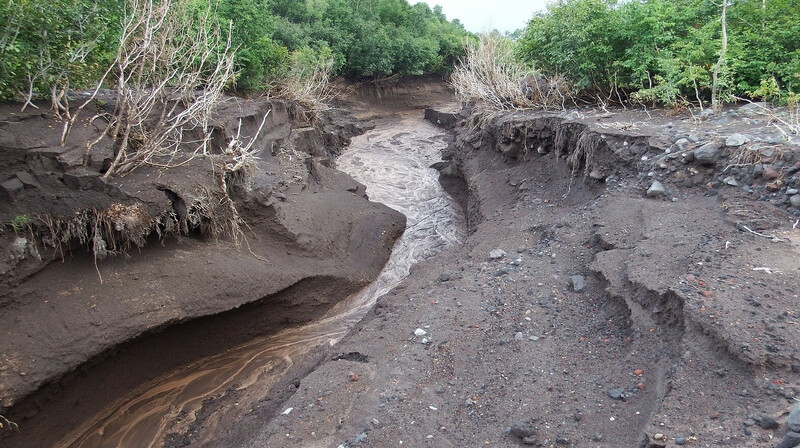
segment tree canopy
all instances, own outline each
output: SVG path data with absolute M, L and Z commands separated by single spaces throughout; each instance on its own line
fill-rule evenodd
M 297 60 L 332 59 L 333 74 L 358 79 L 446 72 L 463 52 L 463 41 L 469 34 L 458 21 L 448 21 L 439 8 L 430 9 L 424 2 L 411 6 L 407 0 L 213 0 L 211 10 L 222 29 L 230 29 L 232 46 L 237 49 L 236 60 L 237 78 L 233 90 L 245 92 L 267 89 L 287 73 Z M 100 77 L 115 54 L 123 21 L 127 14 L 126 3 L 113 0 L 7 0 L 0 4 L 0 100 L 21 97 L 32 91 L 49 97 L 54 89 L 87 88 Z M 158 0 L 194 5 L 194 11 L 206 11 L 209 0 Z
M 595 95 L 619 91 L 641 101 L 655 101 L 669 105 L 689 101 L 706 101 L 710 95 L 712 73 L 721 49 L 721 2 L 710 0 L 558 0 L 530 20 L 519 41 L 517 56 L 547 73 L 564 75 L 577 90 Z M 800 0 L 726 0 L 729 48 L 720 75 L 723 89 L 729 94 L 754 97 L 783 94 L 800 91 Z

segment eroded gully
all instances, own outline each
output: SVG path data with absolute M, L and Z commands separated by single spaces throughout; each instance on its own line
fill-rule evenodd
M 322 346 L 335 344 L 371 309 L 377 299 L 395 286 L 407 276 L 412 265 L 461 241 L 466 235 L 465 219 L 458 205 L 443 190 L 438 181 L 438 172 L 428 167 L 439 161 L 448 138 L 445 132 L 423 120 L 421 111 L 395 116 L 377 121 L 375 129 L 355 138 L 348 149 L 336 162 L 337 167 L 367 186 L 367 193 L 372 201 L 381 202 L 407 215 L 407 229 L 395 246 L 390 259 L 377 280 L 362 291 L 339 303 L 322 318 L 304 326 L 254 340 L 235 348 L 181 368 L 143 386 L 123 397 L 72 432 L 58 444 L 58 448 L 143 447 L 164 446 L 166 434 L 187 434 L 195 425 L 205 400 L 235 389 L 238 408 L 247 410 L 267 395 L 276 382 L 306 354 Z M 202 430 L 195 432 L 198 445 L 213 439 L 216 427 L 223 424 L 217 415 L 203 416 Z

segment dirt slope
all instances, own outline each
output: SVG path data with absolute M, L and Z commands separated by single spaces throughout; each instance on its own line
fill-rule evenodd
M 242 127 L 241 134 L 251 136 L 267 110 L 270 118 L 257 143 L 262 155 L 245 178 L 227 179 L 229 190 L 220 190 L 219 155 L 198 158 L 185 165 L 167 170 L 145 166 L 127 177 L 104 180 L 101 175 L 107 159 L 83 167 L 81 160 L 87 138 L 95 139 L 99 130 L 87 123 L 61 147 L 57 120 L 43 112 L 20 114 L 14 106 L 6 105 L 0 125 L 3 194 L 0 218 L 5 224 L 0 237 L 3 241 L 2 290 L 0 297 L 0 412 L 27 430 L 2 440 L 3 446 L 50 446 L 59 436 L 134 386 L 168 370 L 264 334 L 312 319 L 375 279 L 404 227 L 404 217 L 387 207 L 367 201 L 363 186 L 330 167 L 330 159 L 356 130 L 351 124 L 324 119 L 315 126 L 299 123 L 281 102 L 231 100 L 219 110 L 215 128 L 219 142 L 227 141 Z M 117 248 L 117 256 L 95 259 L 91 247 L 100 231 L 109 252 Z M 231 199 L 242 220 L 241 232 L 231 228 Z M 21 215 L 29 220 L 18 230 L 8 224 Z M 47 237 L 63 237 L 59 245 Z M 66 374 L 63 382 L 47 386 Z M 96 154 L 111 155 L 101 147 Z
M 649 119 L 644 113 L 585 111 L 565 117 L 553 114 L 506 114 L 481 122 L 462 120 L 445 174 L 462 176 L 473 232 L 466 244 L 419 265 L 405 282 L 380 301 L 373 314 L 336 347 L 326 362 L 300 382 L 296 392 L 245 446 L 260 447 L 515 446 L 636 447 L 690 446 L 775 447 L 787 433 L 786 416 L 800 394 L 800 334 L 798 330 L 800 231 L 792 228 L 798 213 L 789 200 L 798 184 L 796 147 L 777 144 L 766 123 L 737 110 L 703 123 L 662 114 Z M 729 167 L 738 147 L 726 147 L 726 136 L 749 132 L 762 166 Z M 700 148 L 713 142 L 716 160 L 708 161 Z M 765 167 L 780 172 L 780 183 L 762 174 Z M 657 179 L 667 191 L 646 193 Z M 687 138 L 688 148 L 677 148 L 679 139 Z

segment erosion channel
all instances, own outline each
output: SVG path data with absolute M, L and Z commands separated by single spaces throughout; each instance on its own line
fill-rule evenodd
M 321 318 L 301 327 L 291 328 L 266 337 L 261 337 L 226 351 L 178 368 L 131 391 L 62 438 L 55 446 L 77 448 L 104 447 L 145 447 L 180 446 L 189 441 L 203 443 L 214 439 L 216 431 L 232 418 L 225 405 L 249 410 L 262 401 L 289 370 L 313 357 L 309 354 L 328 344 L 333 345 L 372 308 L 377 298 L 391 289 L 407 276 L 412 265 L 462 241 L 466 231 L 464 215 L 460 207 L 442 188 L 438 179 L 439 173 L 430 166 L 441 160 L 442 151 L 451 139 L 446 131 L 423 120 L 421 110 L 377 120 L 374 129 L 354 138 L 350 146 L 335 162 L 336 167 L 365 185 L 370 200 L 385 204 L 407 216 L 407 229 L 396 243 L 390 258 L 377 280 L 364 289 L 340 302 Z M 17 446 L 35 446 L 39 438 L 20 435 Z M 104 378 L 104 383 L 113 382 L 114 378 Z

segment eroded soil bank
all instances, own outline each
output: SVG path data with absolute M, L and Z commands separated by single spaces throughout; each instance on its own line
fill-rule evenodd
M 799 186 L 797 146 L 783 143 L 764 118 L 739 108 L 701 121 L 659 113 L 575 111 L 570 114 L 515 113 L 475 120 L 452 114 L 428 113 L 434 121 L 455 123 L 457 138 L 442 173 L 465 181 L 471 234 L 466 243 L 417 266 L 408 279 L 379 301 L 373 313 L 333 350 L 359 354 L 350 358 L 332 357 L 300 382 L 298 389 L 265 426 L 249 426 L 251 447 L 523 446 L 628 447 L 698 446 L 702 447 L 794 447 L 786 418 L 800 394 L 800 275 L 800 230 L 794 228 L 798 213 L 791 200 Z
M 471 119 L 457 113 L 427 112 L 431 121 L 455 127 L 455 140 L 439 167 L 444 185 L 465 207 L 471 232 L 465 243 L 417 265 L 406 280 L 381 299 L 369 315 L 335 346 L 310 353 L 258 402 L 239 408 L 235 388 L 207 398 L 192 424 L 157 446 L 256 447 L 516 446 L 635 447 L 694 446 L 779 447 L 788 431 L 787 416 L 800 392 L 800 332 L 798 328 L 800 230 L 793 228 L 799 214 L 793 201 L 800 183 L 797 147 L 784 142 L 763 116 L 744 108 L 700 120 L 660 113 L 579 110 L 564 114 L 518 113 Z M 267 171 L 286 180 L 275 196 L 277 205 L 295 203 L 299 212 L 285 215 L 280 228 L 298 237 L 276 248 L 300 247 L 305 257 L 316 247 L 317 209 L 323 210 L 325 226 L 342 210 L 325 208 L 332 195 L 318 202 L 301 202 L 332 178 L 353 182 L 326 168 L 328 161 L 301 156 L 286 149 L 282 170 Z M 343 103 L 368 127 L 402 109 L 448 100 L 441 85 L 422 84 L 395 89 L 364 87 L 350 91 L 355 100 Z M 133 277 L 138 282 L 170 276 L 164 268 L 191 261 L 206 263 L 209 277 L 220 268 L 218 291 L 226 291 L 249 277 L 233 273 L 256 264 L 241 251 L 242 262 L 225 271 L 232 258 L 214 258 L 215 246 L 194 234 L 156 250 L 146 249 L 129 260 L 113 261 L 123 266 L 159 250 L 172 257 L 189 245 L 179 262 Z M 296 130 L 294 141 L 328 141 L 326 134 L 308 128 Z M 47 399 L 13 418 L 47 419 Z M 95 279 L 93 260 L 76 257 L 85 270 L 70 278 Z M 5 302 L 11 311 L 39 296 L 32 293 Z M 3 381 L 20 373 L 4 360 Z M 350 182 L 351 196 L 363 201 L 363 189 Z M 323 251 L 315 261 L 342 261 Z M 20 436 L 10 446 L 48 446 L 27 443 Z M 293 231 L 295 220 L 307 224 L 307 232 Z M 293 184 L 290 166 L 306 183 Z M 266 218 L 253 203 L 255 223 Z M 175 280 L 187 293 L 201 289 Z M 188 277 L 209 286 L 205 276 Z M 358 217 L 368 221 L 384 212 Z M 79 311 L 83 302 L 67 302 Z M 111 278 L 129 278 L 121 271 Z
M 331 160 L 360 128 L 332 114 L 310 125 L 302 121 L 294 107 L 278 101 L 229 99 L 218 111 L 213 127 L 218 150 L 235 135 L 252 140 L 261 153 L 245 176 L 221 179 L 224 153 L 198 157 L 176 168 L 143 167 L 124 178 L 102 178 L 112 153 L 110 141 L 101 142 L 87 167 L 81 162 L 87 142 L 99 137 L 98 120 L 79 123 L 66 145 L 60 145 L 60 124 L 48 113 L 34 110 L 20 113 L 17 105 L 4 106 L 0 129 L 2 199 L 2 292 L 0 298 L 0 413 L 17 423 L 21 431 L 0 433 L 3 446 L 48 447 L 130 389 L 175 368 L 261 336 L 314 319 L 376 278 L 406 224 L 403 214 L 367 200 L 363 185 L 331 167 Z M 255 132 L 267 112 L 267 122 L 261 134 Z

